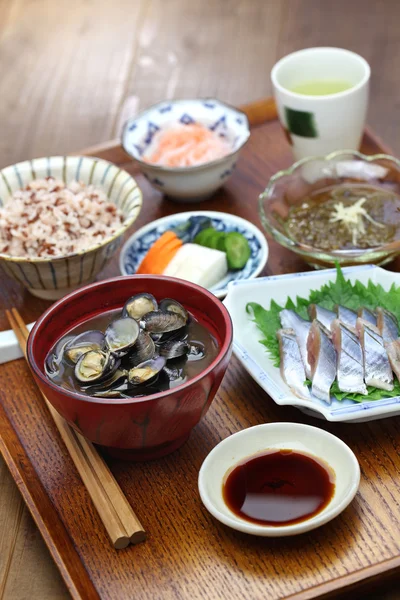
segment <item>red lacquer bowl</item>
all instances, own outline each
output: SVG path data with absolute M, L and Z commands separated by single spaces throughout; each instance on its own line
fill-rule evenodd
M 229 362 L 232 345 L 232 325 L 228 311 L 215 296 L 202 287 L 177 279 L 160 276 L 127 276 L 114 278 L 88 285 L 66 296 L 51 306 L 36 323 L 28 339 L 28 359 L 39 387 L 58 412 L 76 429 L 94 443 L 107 447 L 114 455 L 139 460 L 145 460 L 166 455 L 181 446 L 188 438 L 192 429 L 207 411 L 219 387 Z M 133 399 L 112 399 L 94 398 L 66 390 L 52 383 L 46 376 L 44 370 L 45 357 L 56 341 L 73 327 L 104 311 L 122 308 L 127 298 L 141 292 L 149 292 L 159 300 L 166 297 L 174 298 L 186 307 L 215 337 L 219 343 L 219 352 L 213 363 L 197 376 L 178 387 L 146 397 Z

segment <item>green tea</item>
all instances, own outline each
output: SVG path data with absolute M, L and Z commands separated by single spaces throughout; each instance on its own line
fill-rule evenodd
M 351 88 L 352 84 L 344 80 L 339 80 L 328 79 L 324 80 L 308 80 L 289 89 L 298 94 L 313 96 L 321 96 L 330 95 L 345 91 Z

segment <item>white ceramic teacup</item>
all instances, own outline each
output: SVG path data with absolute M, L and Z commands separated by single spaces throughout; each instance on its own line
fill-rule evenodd
M 296 160 L 313 155 L 323 155 L 336 150 L 345 149 L 359 149 L 367 111 L 370 71 L 370 67 L 364 58 L 348 50 L 328 47 L 317 47 L 298 51 L 286 56 L 276 63 L 271 72 L 271 77 L 280 120 L 288 136 Z M 309 95 L 292 91 L 305 83 L 320 82 L 343 82 L 348 84 L 348 89 L 334 93 L 323 95 Z

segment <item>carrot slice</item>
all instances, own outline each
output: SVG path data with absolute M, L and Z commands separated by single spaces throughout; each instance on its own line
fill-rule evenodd
M 183 243 L 173 231 L 165 231 L 160 237 L 150 248 L 140 264 L 136 272 L 138 274 L 162 274 L 165 268 L 176 253 Z
M 150 262 L 147 260 L 142 261 L 141 265 L 137 271 L 138 274 L 162 274 L 166 267 L 172 259 L 178 250 L 182 247 L 182 243 L 180 242 L 172 242 L 166 245 L 162 249 L 162 253 L 158 255 L 157 259 L 153 260 Z
M 153 244 L 148 251 L 141 262 L 149 260 L 150 263 L 157 258 L 157 256 L 165 245 L 171 241 L 178 239 L 175 233 L 168 230 L 162 234 Z

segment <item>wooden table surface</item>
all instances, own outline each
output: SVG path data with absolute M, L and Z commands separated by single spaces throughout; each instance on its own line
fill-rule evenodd
M 397 0 L 340 0 L 330 3 L 317 0 L 136 0 L 0 0 L 0 167 L 26 158 L 47 154 L 65 153 L 118 136 L 124 120 L 144 107 L 165 98 L 212 95 L 234 104 L 241 104 L 271 94 L 269 71 L 277 59 L 293 50 L 314 45 L 343 46 L 361 53 L 372 65 L 372 83 L 369 123 L 396 152 L 400 154 L 400 120 L 396 118 L 396 97 L 400 84 L 396 76 L 400 47 L 398 31 L 400 4 Z M 61 600 L 69 597 L 63 583 L 6 467 L 0 463 L 0 600 Z M 391 600 L 400 599 L 399 581 L 379 592 L 374 592 L 370 597 Z

